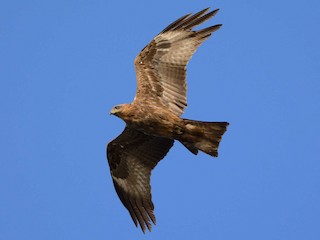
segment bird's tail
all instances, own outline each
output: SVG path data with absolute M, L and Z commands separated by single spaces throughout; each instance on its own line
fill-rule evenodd
M 185 126 L 185 130 L 184 134 L 180 137 L 179 141 L 194 154 L 197 154 L 199 149 L 200 150 L 212 156 L 217 157 L 218 155 L 218 149 L 222 136 L 226 131 L 229 124 L 228 122 L 206 122 L 183 119 L 184 124 Z

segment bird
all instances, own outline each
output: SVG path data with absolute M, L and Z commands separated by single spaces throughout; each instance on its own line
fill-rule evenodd
M 107 144 L 107 157 L 113 182 L 116 192 L 122 203 L 128 211 L 136 227 L 140 226 L 144 234 L 147 228 L 151 233 L 152 226 L 156 224 L 156 218 L 154 212 L 154 205 L 152 201 L 150 181 L 151 172 L 160 160 L 166 156 L 175 141 L 179 141 L 192 153 L 197 155 L 199 150 L 213 157 L 217 157 L 219 144 L 223 134 L 227 131 L 228 122 L 206 122 L 180 118 L 187 104 L 186 94 L 187 90 L 186 79 L 186 66 L 197 49 L 211 34 L 219 29 L 223 25 L 219 24 L 196 30 L 192 29 L 215 16 L 219 9 L 209 11 L 210 7 L 193 14 L 186 14 L 173 22 L 163 30 L 146 45 L 137 56 L 134 61 L 137 83 L 136 94 L 132 103 L 115 105 L 111 110 L 110 114 L 118 117 L 124 121 L 126 125 L 122 133 L 112 141 Z

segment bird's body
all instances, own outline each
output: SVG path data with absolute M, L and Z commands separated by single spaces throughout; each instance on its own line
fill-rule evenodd
M 137 104 L 134 103 L 130 104 L 121 104 L 121 114 L 118 116 L 126 123 L 127 127 L 140 131 L 148 135 L 156 136 L 161 137 L 165 137 L 171 139 L 175 139 L 175 133 L 177 128 L 182 128 L 183 122 L 181 118 L 167 109 L 160 107 L 156 105 L 150 105 L 146 108 L 142 107 Z M 140 120 L 143 119 L 143 121 Z
M 155 224 L 154 206 L 151 199 L 150 175 L 152 170 L 160 160 L 164 158 L 176 140 L 182 143 L 192 154 L 197 154 L 199 150 L 217 158 L 219 144 L 228 124 L 227 122 L 207 122 L 185 119 L 180 117 L 187 105 L 186 96 L 186 66 L 197 47 L 215 31 L 219 29 L 222 25 L 217 25 L 194 31 L 192 29 L 215 15 L 218 10 L 207 13 L 207 8 L 193 15 L 190 14 L 183 16 L 171 24 L 155 37 L 139 54 L 135 60 L 135 64 L 137 79 L 137 90 L 133 103 L 117 105 L 113 108 L 110 113 L 120 118 L 126 123 L 126 127 L 122 133 L 107 145 L 107 156 L 114 185 L 117 193 L 123 204 L 128 210 L 135 224 L 139 224 L 143 231 L 147 228 L 151 231 L 151 221 Z

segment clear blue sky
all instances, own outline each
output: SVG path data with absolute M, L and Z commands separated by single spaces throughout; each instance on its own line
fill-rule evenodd
M 320 29 L 320 0 L 298 1 L 180 1 L 176 0 L 150 1 L 40 1 L 2 1 L 0 5 L 0 93 L 1 125 L 0 144 L 1 148 L 0 171 L 0 239 L 10 240 L 31 239 L 35 240 L 96 239 L 216 239 L 222 240 L 245 239 L 259 240 L 282 239 L 320 239 Z M 140 50 L 159 32 L 171 22 L 186 13 L 198 11 L 206 7 L 221 8 L 219 14 L 204 26 L 220 23 L 224 26 L 200 47 L 188 65 L 188 107 L 183 117 L 211 121 L 229 121 L 230 125 L 221 145 L 218 160 L 203 154 L 194 157 L 178 142 L 152 174 L 152 190 L 157 223 L 152 232 L 145 235 L 133 225 L 132 220 L 115 193 L 105 155 L 105 145 L 124 129 L 124 122 L 107 114 L 113 105 L 132 101 L 136 86 L 133 60 Z

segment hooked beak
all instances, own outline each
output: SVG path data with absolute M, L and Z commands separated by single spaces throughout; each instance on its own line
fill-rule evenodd
M 114 115 L 115 114 L 117 110 L 114 108 L 113 107 L 109 113 L 110 115 Z

